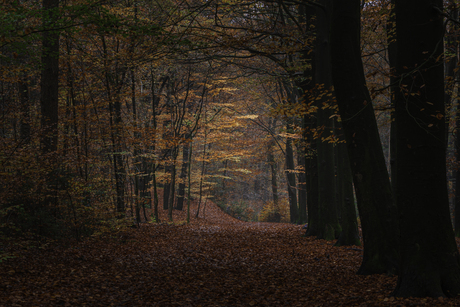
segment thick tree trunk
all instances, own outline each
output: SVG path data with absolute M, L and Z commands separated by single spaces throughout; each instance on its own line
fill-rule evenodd
M 396 273 L 399 261 L 398 245 L 399 229 L 397 214 L 397 209 L 393 201 L 391 188 L 371 99 L 366 85 L 361 58 L 360 45 L 360 0 L 334 0 L 331 48 L 332 46 L 332 70 L 335 90 L 349 155 L 357 201 L 361 222 L 364 245 L 364 257 L 358 274 Z
M 443 18 L 438 12 L 442 10 L 443 0 L 395 0 L 398 55 L 396 69 L 400 77 L 399 92 L 396 96 L 395 114 L 397 139 L 396 176 L 395 197 L 400 216 L 401 238 L 400 250 L 401 254 L 400 270 L 394 295 L 404 297 L 436 297 L 445 296 L 452 297 L 460 294 L 460 259 L 451 225 L 447 191 L 446 168 L 445 108 L 444 99 L 444 80 L 442 56 L 443 52 Z
M 337 186 L 339 190 L 338 196 L 339 195 L 338 203 L 340 207 L 342 232 L 340 234 L 335 246 L 361 245 L 358 228 L 357 217 L 355 206 L 352 175 L 346 145 L 346 144 L 340 142 L 337 146 L 337 153 L 338 157 L 337 166 Z
M 334 144 L 330 141 L 334 133 L 333 116 L 334 112 L 332 108 L 334 104 L 332 94 L 332 88 L 330 38 L 330 27 L 332 15 L 332 0 L 323 0 L 319 2 L 325 7 L 317 10 L 316 18 L 317 24 L 316 31 L 315 70 L 314 80 L 316 84 L 316 90 L 322 94 L 322 99 L 317 100 L 317 126 L 322 130 L 321 135 L 317 141 L 319 200 L 318 239 L 332 240 L 338 238 L 341 231 L 341 227 L 338 220 L 338 216 L 335 187 L 336 187 L 335 181 Z

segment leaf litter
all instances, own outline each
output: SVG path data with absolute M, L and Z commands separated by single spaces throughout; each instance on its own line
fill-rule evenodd
M 299 225 L 268 223 L 248 223 L 237 220 L 224 213 L 212 202 L 208 201 L 205 214 L 196 219 L 192 217 L 189 225 L 184 224 L 185 212 L 174 212 L 174 223 L 142 223 L 141 227 L 86 240 L 65 246 L 53 246 L 46 249 L 25 251 L 18 257 L 0 264 L 0 306 L 460 306 L 460 299 L 395 298 L 389 297 L 396 284 L 396 277 L 382 275 L 360 276 L 356 274 L 362 259 L 362 249 L 358 247 L 334 247 L 332 242 L 302 236 L 304 232 Z M 191 216 L 194 216 L 197 205 L 193 203 Z M 166 220 L 166 212 L 161 211 L 161 220 Z

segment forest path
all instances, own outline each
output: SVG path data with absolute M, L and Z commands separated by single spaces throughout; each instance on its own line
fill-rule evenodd
M 407 306 L 411 304 L 433 306 L 460 305 L 460 300 L 396 299 L 388 297 L 395 285 L 396 278 L 384 276 L 359 276 L 355 274 L 361 261 L 362 251 L 345 247 L 335 248 L 331 242 L 302 237 L 301 226 L 287 224 L 247 223 L 236 220 L 225 214 L 214 204 L 208 203 L 207 213 L 200 219 L 192 219 L 192 224 L 144 224 L 139 228 L 84 241 L 66 248 L 55 247 L 44 250 L 35 250 L 22 257 L 10 260 L 0 265 L 0 306 L 393 306 Z M 185 213 L 175 212 L 175 219 L 179 222 Z

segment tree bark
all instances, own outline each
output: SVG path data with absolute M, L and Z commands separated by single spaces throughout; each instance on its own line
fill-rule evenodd
M 270 142 L 270 144 L 267 150 L 268 152 L 268 162 L 270 166 L 271 180 L 271 186 L 273 203 L 274 211 L 274 221 L 272 222 L 280 222 L 281 220 L 279 204 L 278 188 L 277 177 L 277 166 L 273 153 L 273 142 Z
M 169 220 L 172 221 L 173 219 L 173 214 L 172 216 L 174 206 L 175 196 L 175 189 L 176 175 L 176 171 L 177 153 L 176 153 L 178 146 L 174 146 L 172 153 L 171 175 L 169 200 L 168 215 Z
M 399 261 L 399 228 L 397 216 L 397 209 L 393 201 L 391 188 L 371 99 L 365 80 L 360 51 L 360 0 L 334 0 L 331 47 L 332 51 L 332 71 L 334 86 L 348 150 L 361 222 L 364 245 L 363 261 L 357 274 L 396 273 Z
M 45 174 L 45 184 L 41 193 L 43 197 L 34 211 L 32 215 L 36 217 L 38 223 L 38 227 L 37 231 L 39 235 L 48 234 L 52 234 L 52 225 L 48 221 L 52 220 L 52 215 L 58 210 L 57 201 L 58 201 L 57 192 L 58 179 L 56 177 L 58 166 L 57 162 L 58 136 L 58 131 L 59 81 L 59 47 L 60 35 L 58 31 L 53 29 L 53 24 L 59 17 L 58 6 L 59 8 L 59 0 L 43 0 L 43 28 L 44 28 L 42 40 L 42 66 L 40 86 L 41 129 L 40 142 L 40 147 L 43 157 L 42 164 Z
M 44 13 L 43 18 L 43 25 L 45 29 L 43 33 L 42 50 L 42 68 L 40 96 L 42 136 L 40 142 L 42 152 L 46 154 L 57 151 L 58 131 L 58 98 L 59 84 L 59 43 L 60 35 L 58 31 L 52 30 L 53 24 L 59 16 L 58 8 L 60 0 L 42 0 Z
M 460 171 L 458 168 L 455 173 L 455 192 L 454 215 L 454 228 L 456 237 L 460 237 Z M 456 156 L 457 168 L 460 167 L 460 109 L 459 102 L 457 102 L 456 121 L 456 131 L 455 135 L 456 151 Z
M 337 186 L 339 190 L 338 196 L 340 195 L 338 202 L 341 214 L 341 222 L 342 230 L 336 243 L 335 246 L 361 245 L 359 235 L 353 187 L 352 176 L 346 145 L 345 143 L 339 143 L 337 146 L 338 163 L 337 161 Z
M 443 50 L 443 18 L 441 14 L 443 4 L 443 0 L 396 0 L 395 4 L 398 59 L 397 57 L 396 72 L 400 76 L 399 89 L 395 100 L 396 144 L 397 148 L 395 197 L 400 216 L 401 238 L 400 250 L 401 260 L 398 282 L 393 294 L 402 297 L 438 297 L 443 296 L 452 297 L 460 294 L 460 259 L 451 224 L 447 192 L 444 84 L 443 64 L 442 60 Z
M 337 204 L 336 200 L 335 181 L 334 145 L 331 141 L 330 137 L 334 135 L 333 119 L 332 115 L 334 114 L 333 107 L 331 65 L 330 34 L 330 28 L 332 17 L 332 0 L 322 0 L 320 2 L 324 8 L 318 8 L 316 16 L 317 26 L 316 26 L 315 67 L 315 71 L 314 80 L 316 85 L 316 89 L 323 98 L 317 101 L 317 127 L 322 130 L 321 134 L 317 141 L 318 182 L 319 192 L 318 239 L 332 240 L 337 239 L 341 231 L 341 227 L 338 220 Z
M 298 207 L 297 202 L 296 183 L 294 169 L 294 158 L 291 138 L 287 137 L 286 142 L 285 158 L 286 160 L 286 175 L 287 179 L 288 191 L 290 210 L 290 222 L 295 224 L 298 220 Z M 287 124 L 287 132 L 289 133 L 291 129 L 291 125 Z
M 178 186 L 178 190 L 177 195 L 178 193 L 177 204 L 177 210 L 183 210 L 183 206 L 185 195 L 186 180 L 188 168 L 189 150 L 190 146 L 190 142 L 186 141 L 183 145 L 182 148 L 183 152 L 182 161 L 181 172 L 179 176 L 180 180 L 180 182 Z
M 300 168 L 300 172 L 298 174 L 297 186 L 298 194 L 299 213 L 299 217 L 298 224 L 303 224 L 307 222 L 307 204 L 306 181 L 306 169 L 305 162 L 306 164 L 305 153 L 305 140 L 303 139 L 298 143 L 297 150 L 297 164 Z M 302 117 L 302 127 L 304 130 L 304 121 Z
M 455 86 L 457 82 L 458 75 L 457 68 L 459 61 L 458 46 L 459 48 L 458 35 L 459 26 L 451 22 L 449 30 L 445 38 L 446 52 L 448 57 L 445 61 L 445 65 L 446 93 L 445 98 L 446 102 L 451 108 L 447 107 L 445 111 L 452 110 L 452 106 L 457 105 L 455 113 L 455 133 L 453 134 L 454 154 L 456 162 L 456 169 L 453 171 L 452 178 L 455 178 L 454 195 L 454 229 L 456 237 L 460 237 L 460 170 L 458 169 L 460 166 L 460 112 L 459 101 L 455 94 Z M 458 20 L 459 14 L 456 1 L 448 1 L 446 5 L 452 19 Z M 446 120 L 446 126 L 447 128 L 450 120 Z M 449 134 L 447 130 L 445 134 Z
M 309 127 L 304 138 L 306 141 L 306 148 L 305 152 L 306 162 L 307 186 L 307 210 L 308 226 L 305 236 L 318 236 L 319 204 L 318 200 L 319 196 L 318 181 L 318 168 L 317 157 L 316 142 L 313 138 L 312 133 L 312 129 L 316 127 L 316 118 L 311 115 L 307 115 L 305 121 Z
M 20 108 L 21 112 L 20 125 L 20 137 L 23 143 L 26 144 L 30 143 L 31 130 L 30 111 L 29 87 L 27 78 L 23 76 L 23 78 L 18 85 L 18 89 L 20 93 Z

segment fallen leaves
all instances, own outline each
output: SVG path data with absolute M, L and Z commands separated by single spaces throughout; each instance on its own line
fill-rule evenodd
M 0 306 L 264 306 L 430 306 L 460 305 L 460 299 L 396 299 L 389 296 L 396 283 L 396 278 L 381 275 L 359 276 L 355 274 L 361 262 L 362 251 L 356 248 L 336 247 L 330 242 L 302 237 L 301 226 L 286 224 L 256 223 L 244 223 L 227 216 L 214 204 L 208 203 L 206 218 L 194 219 L 191 225 L 157 224 L 143 224 L 140 229 L 131 229 L 125 233 L 84 241 L 67 248 L 56 247 L 27 254 L 20 258 L 9 260 L 0 266 Z M 183 213 L 179 213 L 174 217 L 179 219 Z

